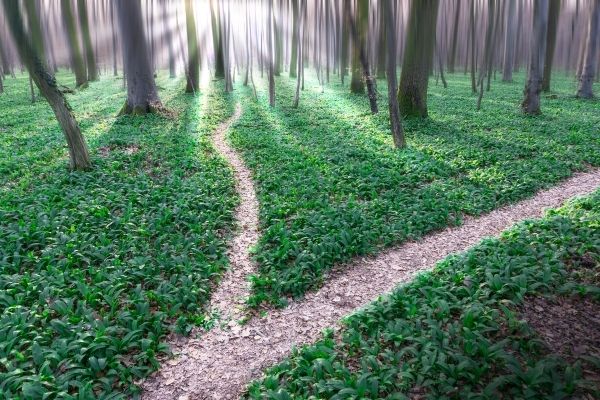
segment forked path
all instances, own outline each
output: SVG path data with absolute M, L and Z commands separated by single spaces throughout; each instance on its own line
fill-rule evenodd
M 374 257 L 360 257 L 347 264 L 336 267 L 329 275 L 324 286 L 316 292 L 307 294 L 305 298 L 282 310 L 271 310 L 265 318 L 253 318 L 243 327 L 234 324 L 212 330 L 200 337 L 182 341 L 174 346 L 174 350 L 179 356 L 163 365 L 162 369 L 143 384 L 143 399 L 237 399 L 251 379 L 260 377 L 261 370 L 281 360 L 295 346 L 312 342 L 319 338 L 323 329 L 338 326 L 341 318 L 397 286 L 410 280 L 417 274 L 433 266 L 435 262 L 453 253 L 465 250 L 485 237 L 496 235 L 516 222 L 541 215 L 543 209 L 557 207 L 571 197 L 588 194 L 600 186 L 600 169 L 594 169 L 589 172 L 576 174 L 556 187 L 540 192 L 534 197 L 477 218 L 467 218 L 461 226 L 449 228 L 427 236 L 419 241 L 405 243 L 387 250 Z M 236 301 L 215 300 L 221 306 L 236 307 Z M 236 154 L 232 153 L 228 159 L 239 160 Z M 238 292 L 225 288 L 223 294 Z M 237 254 L 242 259 L 249 259 L 247 255 Z M 255 237 L 254 229 L 249 235 Z M 221 290 L 214 297 L 219 298 Z M 234 258 L 232 266 L 237 265 Z

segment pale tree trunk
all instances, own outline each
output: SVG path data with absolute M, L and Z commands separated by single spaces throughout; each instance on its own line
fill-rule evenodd
M 91 38 L 89 27 L 89 22 L 87 8 L 87 2 L 84 0 L 77 0 L 80 25 L 83 38 L 84 49 L 87 65 L 88 80 L 93 81 L 98 80 L 98 75 L 96 63 Z
M 117 11 L 122 41 L 124 68 L 124 74 L 127 78 L 127 99 L 120 114 L 142 115 L 159 110 L 162 106 L 158 95 L 153 73 L 144 29 L 144 25 L 139 0 L 114 0 Z
M 71 3 L 71 0 L 61 0 L 62 11 L 63 19 L 67 33 L 68 43 L 67 47 L 69 48 L 71 60 L 71 64 L 76 77 L 76 86 L 81 87 L 87 84 L 86 69 L 79 45 L 75 21 Z
M 298 49 L 299 45 L 299 25 L 298 18 L 299 20 L 298 9 L 299 9 L 298 0 L 292 0 L 292 22 L 293 20 L 292 35 L 291 54 L 289 76 L 293 78 L 297 77 L 297 58 L 299 53 Z
M 113 75 L 116 76 L 118 75 L 118 70 L 117 49 L 117 34 L 116 30 L 114 26 L 114 22 L 115 18 L 114 13 L 115 6 L 112 1 L 109 0 L 110 13 L 111 25 L 112 44 L 113 62 Z
M 512 76 L 514 63 L 515 47 L 515 41 L 516 29 L 517 29 L 515 17 L 516 11 L 516 0 L 508 0 L 508 12 L 506 20 L 505 43 L 503 65 L 503 75 L 502 80 L 505 82 L 512 82 Z
M 167 43 L 168 48 L 169 66 L 169 74 L 170 78 L 176 78 L 176 66 L 175 53 L 173 41 L 173 34 L 171 28 L 169 24 L 165 24 L 166 27 L 165 32 L 165 39 Z M 168 0 L 162 0 L 162 11 L 164 16 L 169 16 L 168 9 L 169 11 Z
M 549 8 L 548 25 L 546 40 L 546 47 L 544 67 L 543 73 L 542 90 L 546 92 L 550 92 L 551 77 L 552 67 L 556 42 L 561 1 L 559 0 L 550 0 Z
M 471 66 L 470 70 L 472 93 L 477 94 L 477 87 L 475 75 L 476 75 L 476 57 L 475 52 L 476 52 L 475 29 L 475 2 L 471 0 L 470 9 L 470 40 L 471 44 L 470 55 L 470 62 Z
M 398 97 L 400 110 L 403 116 L 427 116 L 427 92 L 429 76 L 433 60 L 433 54 L 436 37 L 436 25 L 439 2 L 438 0 L 421 0 L 411 2 L 411 6 L 400 82 Z
M 386 49 L 387 46 L 386 41 L 387 31 L 386 26 L 386 22 L 387 16 L 385 16 L 384 11 L 386 7 L 381 1 L 379 6 L 377 10 L 379 23 L 378 41 L 377 60 L 377 79 L 386 79 L 386 70 L 387 66 L 386 61 L 387 54 Z
M 540 114 L 540 95 L 542 87 L 542 83 L 545 52 L 548 21 L 549 0 L 536 0 L 534 3 L 533 28 L 532 36 L 530 46 L 531 52 L 528 72 L 528 76 L 524 91 L 524 99 L 521 106 L 524 113 L 532 115 Z
M 48 101 L 63 131 L 68 145 L 71 168 L 75 170 L 84 170 L 92 167 L 86 143 L 64 94 L 58 89 L 55 78 L 48 71 L 43 61 L 38 55 L 27 35 L 19 11 L 18 3 L 13 0 L 3 0 L 4 8 L 14 40 L 17 45 L 17 50 L 21 59 L 44 98 Z
M 197 34 L 192 0 L 185 0 L 186 24 L 188 51 L 188 76 L 186 88 L 186 93 L 196 93 L 199 89 L 199 54 Z
M 461 0 L 457 0 L 455 6 L 456 8 L 454 18 L 453 32 L 451 42 L 451 49 L 448 58 L 448 73 L 455 73 L 455 64 L 457 47 L 458 37 L 458 30 L 460 23 L 460 18 Z M 442 64 L 440 61 L 440 65 Z
M 270 107 L 275 107 L 275 92 L 274 71 L 273 48 L 272 32 L 273 28 L 273 0 L 269 0 L 268 5 L 268 18 L 267 37 L 268 59 L 268 63 L 269 95 L 269 103 Z
M 577 93 L 577 97 L 589 99 L 593 97 L 593 84 L 594 76 L 598 59 L 598 52 L 600 32 L 600 0 L 594 0 L 592 12 L 590 18 L 587 41 L 586 47 L 585 60 L 583 64 L 583 68 L 579 80 L 579 85 Z
M 342 21 L 340 52 L 340 74 L 341 84 L 344 85 L 344 79 L 347 74 L 348 69 L 349 49 L 349 36 L 348 27 L 349 21 L 345 18 L 343 18 Z M 345 3 L 342 3 L 340 7 L 346 7 Z M 336 8 L 338 11 L 339 13 L 339 8 Z M 348 15 L 345 12 L 344 15 Z
M 397 148 L 404 148 L 406 145 L 403 129 L 399 113 L 399 109 L 398 100 L 396 96 L 397 86 L 396 68 L 397 48 L 396 42 L 395 11 L 390 1 L 383 1 L 383 10 L 385 17 L 385 24 L 387 40 L 387 64 L 386 62 L 387 73 L 390 121 L 394 143 Z
M 297 108 L 299 104 L 300 91 L 301 83 L 301 74 L 303 59 L 303 41 L 298 39 L 302 37 L 304 30 L 304 12 L 300 16 L 300 21 L 294 23 L 295 29 L 298 29 L 297 33 L 297 45 L 296 49 L 297 53 L 295 58 L 294 56 L 291 60 L 295 60 L 297 64 L 297 74 L 296 90 L 293 105 L 294 108 Z M 298 0 L 293 0 L 296 9 L 294 12 L 297 17 L 298 14 Z M 301 3 L 299 8 L 303 8 L 304 0 L 299 0 Z M 290 65 L 290 71 L 292 66 Z

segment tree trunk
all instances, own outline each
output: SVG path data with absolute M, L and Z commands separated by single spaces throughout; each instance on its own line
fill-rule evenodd
M 460 18 L 461 0 L 456 0 L 456 8 L 454 18 L 453 32 L 451 42 L 451 48 L 448 59 L 448 73 L 455 73 L 455 64 L 457 47 L 458 37 L 458 30 L 460 23 Z
M 71 65 L 76 77 L 76 86 L 81 87 L 87 84 L 86 69 L 79 45 L 75 21 L 70 0 L 61 0 L 61 8 L 68 39 L 68 43 L 67 47 L 69 48 L 71 61 Z
M 561 2 L 560 0 L 550 0 L 548 20 L 548 27 L 546 39 L 546 47 L 544 67 L 543 74 L 542 89 L 545 93 L 550 91 L 552 67 L 556 43 L 557 33 Z
M 385 17 L 385 22 L 387 41 L 387 74 L 390 118 L 393 139 L 394 143 L 397 148 L 404 148 L 406 145 L 402 124 L 400 118 L 398 100 L 396 96 L 397 87 L 396 66 L 397 51 L 395 21 L 395 11 L 392 6 L 391 1 L 383 1 L 383 10 Z
M 346 18 L 342 18 L 342 26 L 340 50 L 340 77 L 342 85 L 344 84 L 344 79 L 347 74 L 348 70 L 349 52 L 349 35 L 348 26 L 349 22 Z M 346 6 L 342 2 L 341 7 Z M 348 15 L 345 12 L 344 15 Z
M 166 27 L 165 32 L 165 40 L 167 43 L 168 48 L 169 66 L 169 78 L 176 78 L 176 59 L 174 47 L 172 29 L 167 22 L 164 23 Z M 162 5 L 163 19 L 169 16 L 168 10 L 169 10 L 168 0 L 162 0 Z M 176 26 L 175 29 L 179 29 Z
M 476 75 L 476 58 L 475 54 L 476 50 L 475 31 L 475 2 L 471 0 L 470 11 L 470 33 L 471 49 L 470 51 L 471 55 L 470 60 L 471 66 L 470 70 L 472 91 L 473 94 L 477 93 L 477 87 L 475 75 Z M 508 0 L 511 1 L 516 1 L 514 0 Z
M 27 36 L 19 11 L 18 3 L 13 0 L 3 0 L 4 8 L 17 50 L 21 59 L 41 93 L 50 105 L 64 133 L 68 145 L 71 169 L 78 170 L 90 169 L 91 164 L 86 143 L 64 94 L 58 89 L 55 78 L 48 71 L 43 61 L 38 55 L 33 45 Z
M 85 0 L 77 0 L 80 25 L 83 38 L 84 50 L 87 63 L 87 76 L 89 81 L 95 81 L 98 79 L 98 75 L 96 63 L 91 38 L 89 27 L 89 21 L 88 17 L 87 4 Z
M 114 11 L 115 6 L 112 1 L 109 1 L 110 12 L 112 41 L 113 64 L 113 75 L 116 76 L 118 75 L 118 70 L 117 49 L 117 34 L 116 30 L 114 26 L 114 18 L 115 20 Z
M 127 100 L 120 114 L 144 115 L 149 112 L 154 112 L 162 107 L 155 84 L 148 47 L 144 30 L 144 24 L 139 0 L 114 0 L 117 11 L 122 41 L 124 68 L 124 74 L 127 78 Z
M 587 41 L 586 45 L 585 60 L 583 64 L 583 68 L 579 80 L 579 85 L 577 93 L 577 97 L 589 99 L 593 97 L 593 81 L 596 68 L 596 64 L 598 61 L 598 52 L 600 32 L 600 0 L 594 0 L 592 12 L 590 18 Z
M 293 20 L 292 35 L 291 54 L 289 76 L 293 78 L 297 77 L 297 66 L 298 62 L 297 59 L 299 52 L 298 53 L 299 31 L 298 0 L 292 0 L 292 22 Z
M 521 106 L 524 113 L 532 115 L 540 114 L 540 95 L 541 91 L 545 52 L 548 21 L 549 0 L 536 0 L 534 3 L 533 28 L 532 36 L 530 45 L 531 53 L 527 80 L 524 92 L 524 99 Z
M 192 0 L 185 0 L 186 24 L 188 51 L 188 76 L 186 88 L 186 93 L 196 93 L 199 89 L 199 55 L 197 33 Z
M 297 54 L 291 59 L 296 61 L 297 65 L 296 67 L 298 72 L 297 74 L 296 90 L 294 99 L 293 103 L 293 107 L 296 108 L 299 106 L 299 101 L 301 82 L 301 74 L 303 55 L 303 41 L 298 39 L 301 37 L 301 33 L 305 30 L 304 25 L 303 14 L 300 15 L 300 19 L 297 23 L 295 18 L 298 17 L 298 0 L 293 0 L 293 6 L 295 7 L 294 14 L 296 17 L 294 17 L 294 29 L 298 30 L 296 33 L 296 49 Z M 304 2 L 301 0 L 302 9 Z M 294 46 L 292 46 L 292 51 L 294 50 Z M 291 72 L 292 65 L 291 63 L 290 68 Z
M 427 96 L 428 80 L 431 69 L 436 36 L 436 25 L 439 0 L 412 1 L 405 45 L 405 51 L 398 94 L 399 105 L 402 115 L 427 117 Z
M 268 18 L 267 37 L 268 59 L 268 63 L 269 95 L 269 103 L 270 107 L 275 107 L 275 92 L 274 71 L 273 48 L 272 32 L 273 28 L 273 0 L 269 0 L 268 5 Z
M 508 13 L 506 23 L 504 55 L 503 66 L 503 75 L 502 80 L 505 82 L 512 82 L 512 76 L 514 63 L 515 47 L 516 23 L 515 19 L 516 3 L 517 0 L 508 0 Z
M 361 51 L 361 43 L 364 43 L 368 28 L 368 8 L 369 4 L 368 0 L 357 0 L 356 13 L 355 18 L 358 23 L 356 27 L 357 33 L 355 38 L 353 38 L 352 65 L 352 72 L 350 89 L 352 93 L 362 94 L 365 90 L 365 86 L 363 80 L 363 69 L 361 65 L 360 53 Z M 349 22 L 352 24 L 355 22 Z
M 224 57 L 222 36 L 221 27 L 221 20 L 219 2 L 217 1 L 216 5 L 217 9 L 216 10 L 213 4 L 213 0 L 210 0 L 211 22 L 213 42 L 213 45 L 215 53 L 215 77 L 220 78 L 224 78 L 225 74 L 224 67 Z
M 386 75 L 386 70 L 387 66 L 386 61 L 386 47 L 387 49 L 386 38 L 387 34 L 386 23 L 387 16 L 385 15 L 385 11 L 387 8 L 384 4 L 380 2 L 380 7 L 378 7 L 379 27 L 377 59 L 378 62 L 377 67 L 377 79 L 385 79 Z

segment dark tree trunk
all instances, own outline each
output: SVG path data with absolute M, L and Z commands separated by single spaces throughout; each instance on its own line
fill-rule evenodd
M 436 25 L 439 0 L 412 1 L 406 39 L 404 56 L 398 95 L 400 111 L 405 116 L 427 116 L 427 96 L 428 80 L 431 69 L 436 36 Z
M 363 80 L 363 68 L 361 65 L 361 57 L 360 55 L 362 46 L 361 44 L 365 42 L 366 35 L 368 30 L 368 12 L 369 0 L 357 0 L 357 3 L 355 19 L 359 24 L 349 21 L 349 22 L 356 25 L 357 34 L 353 36 L 352 67 L 352 72 L 350 89 L 352 93 L 362 94 L 365 90 L 365 86 Z M 346 4 L 346 9 L 349 9 Z
M 21 59 L 41 93 L 50 105 L 64 133 L 68 146 L 70 158 L 71 169 L 78 170 L 90 169 L 91 165 L 90 159 L 86 143 L 64 94 L 58 89 L 55 78 L 48 71 L 43 61 L 39 56 L 27 35 L 19 11 L 18 3 L 13 0 L 3 0 L 4 8 L 14 40 L 17 45 L 17 50 Z
M 292 19 L 293 23 L 292 32 L 292 37 L 291 52 L 290 65 L 289 76 L 293 78 L 297 77 L 297 58 L 299 53 L 298 49 L 299 35 L 299 29 L 298 0 L 292 0 Z
M 86 70 L 84 62 L 79 45 L 75 21 L 71 4 L 71 0 L 61 0 L 61 8 L 68 39 L 68 43 L 67 47 L 69 48 L 71 60 L 71 65 L 76 77 L 76 86 L 81 87 L 87 83 Z
M 545 92 L 549 92 L 551 88 L 551 75 L 556 43 L 557 33 L 561 2 L 560 0 L 550 0 L 548 20 L 548 27 L 546 39 L 546 47 L 544 67 L 543 73 L 542 90 Z
M 122 41 L 124 72 L 127 78 L 127 100 L 120 114 L 144 115 L 149 112 L 153 112 L 162 108 L 154 79 L 148 47 L 144 30 L 144 24 L 139 0 L 114 0 L 117 11 Z
M 80 25 L 83 38 L 84 50 L 87 63 L 87 74 L 88 80 L 93 81 L 98 80 L 98 75 L 96 63 L 91 38 L 89 27 L 89 21 L 88 17 L 87 4 L 85 0 L 77 0 Z
M 453 32 L 451 42 L 451 48 L 450 52 L 448 56 L 448 73 L 455 73 L 455 66 L 456 56 L 458 37 L 458 30 L 460 23 L 460 16 L 461 0 L 456 0 L 456 8 L 454 18 Z
M 348 72 L 349 50 L 349 33 L 348 26 L 349 22 L 345 17 L 342 21 L 341 43 L 340 46 L 341 47 L 340 54 L 340 77 L 342 85 L 344 84 L 344 79 Z M 342 2 L 341 7 L 346 6 Z M 344 15 L 348 15 L 345 12 Z
M 383 1 L 383 13 L 385 16 L 385 24 L 387 40 L 387 77 L 388 85 L 389 107 L 390 119 L 392 134 L 395 146 L 398 148 L 404 148 L 406 144 L 399 112 L 398 100 L 396 96 L 397 87 L 396 66 L 397 51 L 395 21 L 394 22 L 395 11 L 392 6 L 391 1 Z
M 540 95 L 542 87 L 542 79 L 548 22 L 548 18 L 549 0 L 536 0 L 534 3 L 533 28 L 532 36 L 530 46 L 531 51 L 530 62 L 528 73 L 528 77 L 524 92 L 524 99 L 521 106 L 524 113 L 532 115 L 540 114 Z
M 188 49 L 188 76 L 186 88 L 186 93 L 196 93 L 199 89 L 199 73 L 200 67 L 198 43 L 194 13 L 192 0 L 185 0 L 186 21 L 186 25 Z
M 219 3 L 216 4 L 217 8 L 216 11 L 213 4 L 213 0 L 210 0 L 211 19 L 211 23 L 213 40 L 213 45 L 215 53 L 215 77 L 220 78 L 224 78 L 225 74 L 223 45 L 221 27 L 221 20 Z
M 579 79 L 579 85 L 577 93 L 577 97 L 589 99 L 593 97 L 593 81 L 596 68 L 596 64 L 598 61 L 598 51 L 600 36 L 600 0 L 594 0 L 592 12 L 590 18 L 586 47 L 585 58 L 583 65 L 582 72 Z

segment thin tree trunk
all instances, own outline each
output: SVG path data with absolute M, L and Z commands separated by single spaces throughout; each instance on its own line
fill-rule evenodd
M 344 78 L 347 74 L 348 69 L 349 49 L 349 35 L 348 26 L 349 22 L 344 18 L 342 18 L 341 46 L 340 55 L 340 74 L 341 84 L 344 85 Z M 345 7 L 344 6 L 343 0 L 342 1 L 341 7 Z M 345 12 L 344 15 L 348 15 Z
M 387 68 L 386 61 L 387 52 L 386 49 L 386 38 L 387 34 L 386 23 L 387 15 L 386 17 L 384 11 L 387 7 L 381 2 L 379 2 L 380 6 L 378 8 L 379 30 L 378 41 L 377 62 L 378 60 L 377 69 L 377 79 L 385 79 L 386 69 Z
M 297 65 L 298 63 L 297 58 L 299 53 L 298 49 L 299 45 L 299 24 L 298 20 L 301 16 L 299 18 L 298 11 L 299 6 L 298 4 L 298 0 L 292 0 L 292 35 L 291 54 L 289 76 L 293 78 L 297 77 Z
M 530 63 L 527 82 L 524 91 L 524 99 L 521 106 L 524 113 L 532 115 L 540 114 L 540 95 L 542 87 L 542 82 L 546 42 L 546 38 L 548 23 L 549 0 L 536 0 L 534 4 L 533 29 L 532 39 L 530 45 L 531 52 Z
M 402 124 L 400 118 L 398 100 L 396 96 L 397 87 L 396 66 L 397 51 L 395 22 L 394 19 L 395 11 L 392 6 L 391 1 L 382 1 L 383 9 L 385 17 L 385 22 L 387 41 L 387 64 L 386 62 L 387 72 L 388 90 L 390 119 L 392 134 L 395 146 L 398 148 L 404 148 L 406 145 Z
M 87 76 L 89 81 L 95 81 L 98 79 L 98 75 L 96 63 L 91 38 L 89 27 L 89 22 L 87 8 L 87 4 L 85 0 L 77 0 L 78 7 L 79 19 L 82 35 L 83 37 L 84 51 L 87 63 Z
M 505 82 L 512 82 L 512 74 L 514 65 L 516 24 L 515 18 L 516 4 L 516 0 L 508 0 L 508 14 L 506 20 L 505 45 L 504 49 L 503 72 L 502 80 Z
M 451 50 L 449 54 L 448 61 L 448 73 L 455 73 L 455 66 L 456 56 L 458 37 L 458 30 L 460 23 L 460 18 L 461 0 L 456 0 L 456 8 L 454 18 L 453 32 L 451 42 Z M 442 64 L 441 59 L 439 64 Z
M 192 0 L 185 0 L 186 24 L 188 51 L 188 76 L 186 88 L 186 93 L 196 93 L 199 89 L 199 54 L 197 34 L 196 29 L 196 25 Z
M 267 36 L 268 58 L 269 65 L 268 66 L 269 92 L 269 103 L 270 107 L 275 107 L 275 92 L 274 71 L 273 48 L 272 34 L 273 26 L 273 0 L 269 0 L 268 5 L 268 21 Z
M 213 45 L 215 53 L 215 78 L 224 78 L 225 74 L 224 67 L 224 57 L 222 36 L 221 27 L 221 19 L 219 3 L 218 0 L 216 4 L 217 10 L 214 9 L 213 0 L 210 0 L 211 23 L 213 39 Z
M 543 73 L 542 88 L 543 92 L 549 92 L 551 88 L 551 75 L 556 43 L 561 2 L 560 0 L 550 0 L 548 20 L 548 27 L 546 39 L 546 47 L 544 67 Z
M 579 85 L 577 93 L 577 97 L 589 99 L 593 97 L 593 81 L 596 68 L 596 64 L 598 61 L 598 52 L 600 33 L 600 0 L 594 0 L 592 12 L 590 18 L 587 41 L 586 45 L 585 60 L 583 64 L 583 68 L 579 80 Z
M 483 96 L 483 83 L 486 77 L 490 74 L 493 52 L 494 21 L 495 21 L 494 17 L 496 5 L 495 0 L 488 0 L 488 19 L 486 31 L 485 45 L 484 54 L 480 70 L 479 79 L 479 84 L 480 90 L 477 105 L 477 110 L 480 110 Z
M 68 39 L 68 46 L 70 53 L 71 61 L 71 65 L 76 77 L 76 86 L 81 87 L 87 84 L 86 69 L 79 45 L 74 15 L 72 9 L 71 0 L 61 0 L 61 8 Z
M 470 33 L 471 49 L 470 51 L 471 55 L 470 60 L 471 66 L 470 71 L 472 92 L 473 94 L 477 93 L 477 87 L 475 75 L 476 75 L 476 58 L 475 53 L 476 49 L 475 32 L 475 2 L 471 0 L 470 11 Z M 508 0 L 511 1 L 516 1 L 514 0 Z
M 300 21 L 294 23 L 296 28 L 298 31 L 296 32 L 297 36 L 296 40 L 297 42 L 296 50 L 297 52 L 296 57 L 291 58 L 297 62 L 297 74 L 296 90 L 293 105 L 294 109 L 299 106 L 299 102 L 301 82 L 301 72 L 303 60 L 303 41 L 299 40 L 299 38 L 304 30 L 304 24 L 303 15 L 300 15 Z M 298 0 L 294 0 L 294 7 L 296 7 L 295 14 L 298 17 Z M 303 2 L 304 1 L 300 0 L 300 6 L 303 7 Z M 290 64 L 290 71 L 292 66 Z
M 115 7 L 113 2 L 109 0 L 110 14 L 111 23 L 112 39 L 113 66 L 113 75 L 116 76 L 118 75 L 118 71 L 117 46 L 117 33 L 114 24 L 115 17 L 114 14 L 114 9 Z
M 17 46 L 17 50 L 22 61 L 43 96 L 49 103 L 63 131 L 68 145 L 71 168 L 75 170 L 84 170 L 92 167 L 86 143 L 64 94 L 58 89 L 55 78 L 48 71 L 43 61 L 38 55 L 27 35 L 19 10 L 18 3 L 13 0 L 3 0 L 4 8 L 12 35 Z

